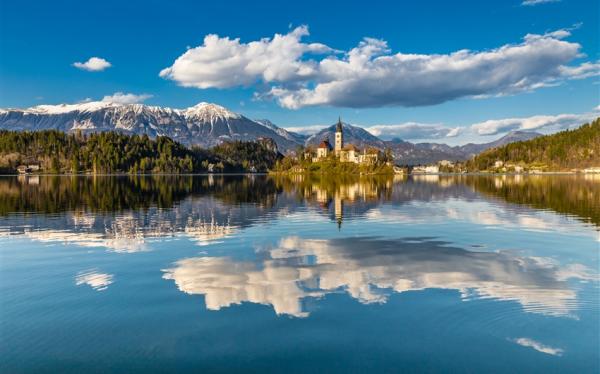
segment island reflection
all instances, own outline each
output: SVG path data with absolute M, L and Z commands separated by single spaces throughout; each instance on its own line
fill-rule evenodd
M 373 218 L 409 222 L 440 220 L 468 220 L 475 224 L 501 225 L 547 230 L 561 230 L 565 220 L 572 217 L 600 228 L 600 180 L 580 177 L 514 176 L 479 177 L 472 176 L 364 177 L 329 178 L 317 177 L 274 178 L 262 175 L 244 176 L 208 176 L 111 176 L 82 177 L 34 176 L 0 177 L 0 235 L 26 235 L 37 240 L 69 242 L 86 246 L 103 246 L 117 251 L 128 252 L 145 249 L 144 239 L 183 235 L 193 238 L 201 244 L 232 235 L 241 229 L 299 211 L 311 210 L 327 217 L 340 229 L 344 221 Z M 416 206 L 409 214 L 398 206 Z M 541 217 L 549 209 L 560 215 Z

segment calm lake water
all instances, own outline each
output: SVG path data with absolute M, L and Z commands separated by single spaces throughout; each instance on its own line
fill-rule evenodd
M 404 178 L 340 179 L 273 178 L 265 176 L 228 176 L 78 177 L 25 176 L 0 178 L 0 373 L 195 372 L 527 372 L 599 373 L 600 369 L 600 299 L 599 295 L 600 221 L 600 176 L 496 176 L 484 177 L 428 176 Z

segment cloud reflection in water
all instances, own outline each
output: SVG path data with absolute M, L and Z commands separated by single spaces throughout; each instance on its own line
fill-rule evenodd
M 385 303 L 391 292 L 401 292 L 431 288 L 457 290 L 463 298 L 489 298 L 518 302 L 525 311 L 557 316 L 570 316 L 577 308 L 577 293 L 567 284 L 567 279 L 595 280 L 586 267 L 579 264 L 561 266 L 553 260 L 541 257 L 523 257 L 507 251 L 495 252 L 474 252 L 450 246 L 446 243 L 428 238 L 408 238 L 396 240 L 364 237 L 327 240 L 316 240 L 288 237 L 281 240 L 277 247 L 260 250 L 256 261 L 243 261 L 228 257 L 197 257 L 180 260 L 172 268 L 164 270 L 163 278 L 173 280 L 181 291 L 190 294 L 204 294 L 206 306 L 210 311 L 245 302 L 271 305 L 277 314 L 305 317 L 310 314 L 303 308 L 302 299 L 343 291 L 362 303 Z
M 79 272 L 76 277 L 75 280 L 77 286 L 82 285 L 88 285 L 93 289 L 97 291 L 103 291 L 107 289 L 109 285 L 113 283 L 113 275 L 105 273 L 98 272 L 97 270 L 89 270 L 87 271 Z

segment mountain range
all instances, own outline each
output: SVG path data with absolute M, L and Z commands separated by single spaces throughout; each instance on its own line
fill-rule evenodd
M 123 104 L 107 102 L 87 102 L 77 104 L 41 105 L 26 109 L 0 109 L 0 129 L 30 131 L 54 129 L 66 132 L 80 131 L 84 132 L 117 131 L 129 134 L 146 134 L 151 137 L 167 136 L 183 144 L 190 146 L 212 147 L 225 141 L 238 140 L 246 141 L 267 138 L 273 139 L 282 153 L 292 151 L 299 146 L 314 146 L 327 137 L 333 143 L 335 124 L 309 136 L 285 130 L 266 119 L 253 120 L 215 104 L 203 102 L 185 109 L 177 109 L 139 104 Z M 390 148 L 398 162 L 402 164 L 418 164 L 436 162 L 444 159 L 453 160 L 465 160 L 485 150 L 512 142 L 533 139 L 541 134 L 532 132 L 514 131 L 491 143 L 479 144 L 469 144 L 451 147 L 445 144 L 431 143 L 411 143 L 400 139 L 382 140 L 360 127 L 343 123 L 345 142 L 354 144 L 360 147 Z
M 383 140 L 373 135 L 361 127 L 354 126 L 344 123 L 343 126 L 345 142 L 354 144 L 360 148 L 371 147 L 381 149 L 390 148 L 394 156 L 398 163 L 409 165 L 434 163 L 443 160 L 466 160 L 488 149 L 498 147 L 513 142 L 529 140 L 542 135 L 535 132 L 517 131 L 513 131 L 494 141 L 480 144 L 470 143 L 459 146 L 451 146 L 441 143 L 413 143 L 396 138 L 391 140 Z M 310 146 L 317 146 L 322 140 L 326 139 L 333 145 L 335 132 L 335 124 L 305 138 L 305 145 Z

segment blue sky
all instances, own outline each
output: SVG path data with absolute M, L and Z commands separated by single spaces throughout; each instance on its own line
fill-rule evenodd
M 99 100 L 120 92 L 147 104 L 184 108 L 202 101 L 214 102 L 252 118 L 266 118 L 285 128 L 302 128 L 333 123 L 339 114 L 348 122 L 363 126 L 384 137 L 398 136 L 411 140 L 431 140 L 455 143 L 492 140 L 508 130 L 525 129 L 548 132 L 567 127 L 593 116 L 600 101 L 599 71 L 600 3 L 586 0 L 539 1 L 532 5 L 522 5 L 522 0 L 502 1 L 336 2 L 313 1 L 291 2 L 269 1 L 258 2 L 94 1 L 2 1 L 0 7 L 0 107 L 27 107 L 42 104 L 75 103 L 86 99 Z M 74 67 L 75 62 L 85 63 L 92 57 L 102 58 L 111 65 L 98 71 L 85 70 L 86 66 L 102 68 L 102 64 Z

